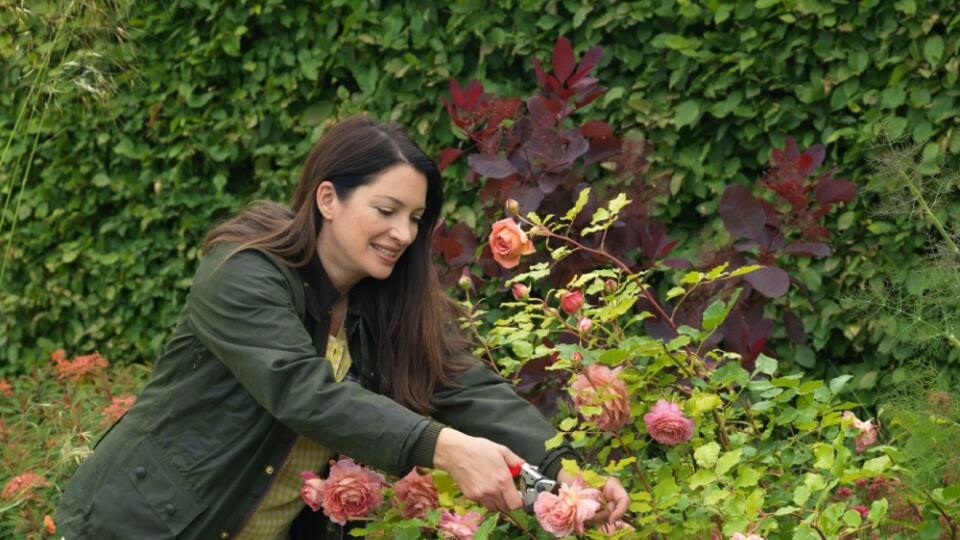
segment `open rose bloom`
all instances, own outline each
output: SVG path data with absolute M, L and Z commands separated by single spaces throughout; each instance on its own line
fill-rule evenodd
M 651 410 L 643 417 L 648 433 L 658 442 L 668 445 L 674 445 L 689 441 L 692 437 L 695 425 L 693 421 L 685 416 L 677 404 L 671 403 L 664 400 L 658 400 Z
M 439 536 L 442 538 L 456 540 L 473 540 L 475 534 L 479 526 L 483 520 L 483 516 L 477 512 L 470 512 L 465 515 L 461 515 L 444 509 L 440 517 L 438 529 Z
M 599 490 L 589 487 L 579 477 L 573 484 L 561 486 L 557 495 L 549 492 L 540 492 L 533 509 L 542 528 L 558 537 L 571 535 L 575 530 L 577 534 L 584 534 L 586 521 L 592 518 L 601 507 L 601 494 Z
M 330 472 L 326 480 L 319 479 L 310 471 L 300 472 L 305 481 L 301 491 L 301 496 L 305 503 L 315 511 L 321 506 L 326 515 L 335 523 L 343 525 L 350 519 L 366 516 L 370 511 L 379 507 L 383 501 L 382 489 L 386 484 L 384 477 L 380 474 L 355 462 L 351 458 L 345 457 L 335 462 L 331 462 Z
M 730 537 L 730 540 L 765 540 L 765 538 L 759 535 L 753 534 L 746 535 L 742 533 L 736 533 Z
M 394 484 L 394 503 L 400 510 L 402 516 L 407 519 L 415 517 L 425 517 L 428 510 L 438 507 L 439 495 L 432 477 L 428 474 L 420 474 L 415 467 L 403 478 Z
M 525 232 L 511 219 L 507 218 L 494 223 L 489 238 L 489 243 L 494 259 L 504 268 L 509 269 L 517 266 L 522 255 L 527 255 L 536 252 L 533 244 L 528 238 Z
M 600 429 L 611 432 L 615 432 L 625 425 L 630 419 L 630 402 L 625 382 L 618 377 L 623 367 L 612 369 L 605 366 L 592 364 L 585 368 L 583 372 L 577 375 L 571 387 L 571 395 L 575 405 L 578 409 L 584 406 L 596 406 L 601 408 L 602 412 L 598 415 L 583 416 L 588 420 L 595 422 Z

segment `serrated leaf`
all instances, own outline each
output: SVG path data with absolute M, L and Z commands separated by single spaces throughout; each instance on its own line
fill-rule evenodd
M 841 391 L 848 381 L 852 379 L 853 375 L 848 374 L 844 374 L 834 378 L 830 380 L 829 385 L 830 390 L 833 394 L 837 394 Z
M 808 500 L 811 494 L 811 489 L 807 485 L 801 484 L 796 487 L 794 491 L 793 498 L 793 502 L 798 506 L 803 507 Z
M 682 295 L 687 291 L 682 287 L 674 287 L 667 291 L 665 298 L 669 300 Z
M 577 200 L 574 205 L 562 218 L 565 221 L 571 221 L 582 211 L 589 199 L 590 191 L 591 191 L 589 187 L 580 191 Z
M 879 457 L 868 460 L 863 463 L 862 470 L 866 472 L 880 473 L 889 468 L 891 461 L 889 457 L 884 455 Z
M 878 525 L 886 515 L 888 510 L 888 503 L 885 497 L 872 502 L 867 518 L 870 523 L 874 526 Z
M 756 362 L 755 373 L 766 373 L 764 374 L 772 375 L 776 373 L 778 366 L 778 362 L 776 359 L 769 357 L 762 353 L 757 356 Z

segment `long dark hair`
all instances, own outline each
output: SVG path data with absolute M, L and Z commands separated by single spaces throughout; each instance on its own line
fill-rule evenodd
M 428 185 L 426 203 L 416 238 L 399 259 L 386 280 L 367 278 L 355 285 L 352 293 L 362 298 L 364 311 L 374 319 L 373 329 L 378 346 L 378 364 L 382 380 L 380 391 L 413 410 L 423 413 L 434 411 L 428 399 L 438 385 L 454 385 L 452 377 L 467 367 L 459 354 L 469 345 L 457 330 L 455 322 L 458 307 L 444 292 L 431 265 L 430 236 L 438 220 L 443 199 L 442 177 L 436 165 L 398 125 L 380 122 L 359 114 L 343 120 L 326 132 L 309 153 L 289 207 L 269 202 L 258 202 L 212 230 L 204 242 L 204 253 L 220 243 L 238 243 L 233 253 L 252 247 L 263 249 L 293 268 L 305 266 L 316 256 L 318 235 L 323 222 L 315 200 L 316 189 L 323 180 L 331 181 L 339 198 L 345 201 L 357 187 L 370 183 L 379 173 L 399 164 L 408 164 L 426 177 Z

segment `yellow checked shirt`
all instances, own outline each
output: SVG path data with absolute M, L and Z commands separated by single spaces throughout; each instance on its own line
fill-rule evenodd
M 287 537 L 289 527 L 304 506 L 299 493 L 304 481 L 299 473 L 308 470 L 317 472 L 325 469 L 329 460 L 334 456 L 334 452 L 310 439 L 300 436 L 296 440 L 288 457 L 271 487 L 246 525 L 237 536 L 237 540 L 281 540 Z M 350 367 L 351 360 L 342 324 L 338 334 L 328 339 L 326 357 L 333 365 L 336 381 L 341 381 Z

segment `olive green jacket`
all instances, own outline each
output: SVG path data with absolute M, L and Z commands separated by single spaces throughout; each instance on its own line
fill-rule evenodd
M 360 380 L 336 383 L 330 364 L 319 356 L 313 320 L 336 296 L 326 276 L 322 274 L 318 292 L 311 292 L 301 272 L 288 267 L 267 253 L 248 249 L 223 260 L 230 246 L 217 246 L 201 261 L 181 316 L 150 381 L 128 413 L 112 427 L 73 476 L 62 497 L 56 521 L 65 540 L 99 539 L 229 538 L 242 528 L 282 466 L 298 433 L 388 474 L 403 475 L 416 465 L 431 466 L 436 437 L 442 424 L 504 444 L 528 461 L 555 475 L 561 457 L 575 456 L 568 445 L 546 453 L 543 442 L 555 434 L 553 427 L 504 380 L 476 361 L 476 365 L 458 377 L 459 388 L 441 388 L 430 398 L 437 411 L 430 419 L 366 388 L 376 388 L 375 347 L 368 322 L 351 300 L 344 323 L 349 349 Z M 295 527 L 310 538 L 319 522 Z

